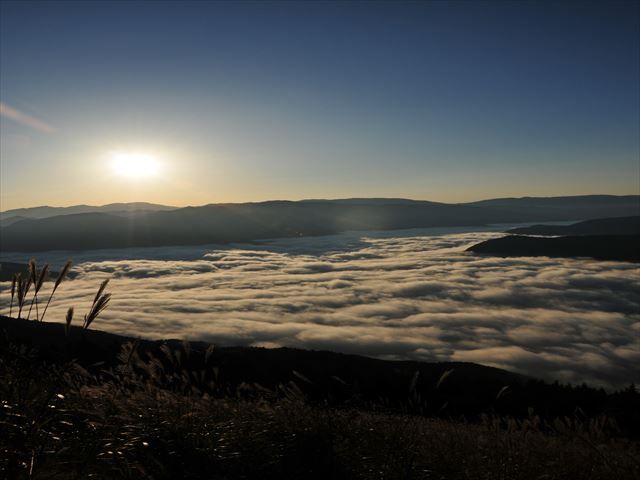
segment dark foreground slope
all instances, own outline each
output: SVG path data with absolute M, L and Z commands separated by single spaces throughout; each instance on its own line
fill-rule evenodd
M 209 353 L 209 359 L 217 369 L 217 381 L 227 389 L 234 392 L 241 383 L 257 383 L 266 388 L 273 388 L 293 380 L 300 382 L 306 393 L 317 399 L 325 399 L 329 393 L 336 399 L 358 399 L 363 402 L 377 401 L 382 398 L 396 405 L 406 402 L 414 376 L 419 372 L 414 384 L 418 393 L 425 393 L 432 390 L 445 371 L 453 370 L 442 390 L 450 404 L 448 408 L 460 414 L 476 415 L 490 407 L 497 393 L 506 385 L 517 391 L 533 379 L 499 369 L 463 362 L 429 363 L 406 361 L 386 361 L 360 356 L 323 351 L 313 351 L 287 348 L 219 347 Z M 167 346 L 176 351 L 184 351 L 186 345 L 177 340 L 159 341 L 138 340 L 95 330 L 83 330 L 73 326 L 70 336 L 65 337 L 63 324 L 44 323 L 0 317 L 0 331 L 14 342 L 37 350 L 39 358 L 50 363 L 74 360 L 86 368 L 98 364 L 102 368 L 116 366 L 119 362 L 118 356 L 124 343 L 137 341 L 137 351 L 146 356 L 164 357 L 163 349 Z M 203 357 L 210 345 L 202 342 L 189 342 L 190 359 L 182 365 L 188 370 L 197 371 L 203 363 Z
M 508 230 L 507 233 L 527 235 L 556 236 L 579 235 L 640 235 L 640 216 L 630 216 L 628 217 L 620 217 L 596 219 L 575 223 L 571 225 L 535 225 L 528 227 L 521 227 Z
M 640 235 L 608 235 L 574 236 L 547 238 L 515 235 L 511 235 L 504 237 L 490 240 L 474 245 L 466 250 L 476 253 L 503 256 L 542 256 L 572 258 L 587 257 L 599 260 L 640 262 Z
M 241 479 L 442 479 L 543 479 L 635 480 L 640 474 L 640 444 L 632 438 L 639 394 L 632 389 L 612 395 L 584 387 L 574 389 L 531 382 L 508 373 L 469 364 L 425 364 L 386 362 L 328 353 L 280 349 L 211 349 L 203 344 L 140 342 L 135 348 L 124 338 L 100 332 L 75 330 L 66 338 L 59 326 L 4 318 L 0 318 L 0 478 L 15 479 L 129 479 L 133 478 L 230 480 Z M 513 380 L 513 387 L 495 392 L 485 416 L 469 421 L 450 412 L 447 399 L 477 375 L 493 386 Z M 537 399 L 545 397 L 571 411 L 565 417 L 553 419 L 537 405 Z M 501 409 L 523 393 L 530 397 L 518 402 L 530 406 L 516 418 L 505 416 Z M 611 418 L 590 412 L 595 400 L 627 430 L 620 431 Z M 266 385 L 283 380 L 275 387 L 254 384 L 251 379 L 264 379 Z M 482 398 L 467 390 L 468 402 Z M 438 373 L 451 366 L 454 371 L 445 377 Z M 368 384 L 377 395 L 362 393 Z M 401 403 L 388 398 L 405 398 Z
M 526 417 L 531 407 L 547 418 L 571 414 L 577 406 L 587 414 L 613 413 L 614 397 L 602 390 L 583 387 L 578 389 L 549 384 L 504 370 L 471 363 L 457 362 L 430 363 L 410 361 L 389 361 L 325 351 L 313 351 L 287 348 L 225 347 L 210 349 L 210 344 L 199 342 L 137 340 L 100 331 L 72 327 L 69 337 L 65 336 L 63 324 L 44 323 L 0 317 L 0 332 L 14 343 L 36 349 L 38 358 L 49 363 L 62 363 L 72 360 L 89 369 L 97 365 L 100 369 L 116 367 L 121 361 L 119 355 L 125 343 L 136 342 L 137 353 L 144 359 L 157 358 L 166 360 L 168 348 L 179 354 L 181 369 L 198 374 L 205 360 L 216 367 L 216 382 L 228 393 L 235 393 L 242 384 L 258 384 L 270 390 L 294 380 L 310 398 L 320 401 L 357 403 L 361 405 L 380 402 L 390 409 L 405 408 L 412 395 L 427 401 L 421 408 L 434 413 L 445 406 L 447 415 L 462 415 L 473 418 L 484 412 L 497 411 Z M 449 372 L 444 380 L 437 386 L 445 372 Z
M 477 226 L 489 224 L 584 219 L 602 216 L 603 212 L 615 216 L 638 214 L 639 197 L 562 197 L 554 199 L 552 205 L 524 204 L 516 200 L 503 200 L 495 204 L 448 204 L 398 199 L 368 199 L 285 201 L 237 204 L 220 204 L 144 213 L 126 216 L 97 212 L 18 221 L 0 229 L 0 248 L 4 251 L 38 251 L 62 249 L 85 249 L 200 244 L 250 241 L 267 238 L 305 236 L 330 234 L 350 230 L 385 230 L 430 227 L 465 226 Z

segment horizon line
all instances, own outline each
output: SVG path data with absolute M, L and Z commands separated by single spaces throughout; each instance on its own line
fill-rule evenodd
M 41 208 L 67 208 L 80 207 L 101 208 L 114 205 L 127 205 L 138 204 L 159 206 L 178 209 L 185 208 L 195 208 L 216 205 L 229 205 L 252 204 L 275 202 L 301 202 L 324 201 L 367 200 L 397 200 L 420 202 L 426 202 L 453 205 L 462 205 L 494 200 L 508 200 L 519 199 L 548 198 L 609 197 L 640 197 L 640 193 L 619 194 L 599 193 L 593 193 L 589 194 L 563 195 L 530 195 L 499 197 L 483 198 L 475 200 L 460 202 L 446 202 L 433 200 L 404 197 L 386 197 L 382 196 L 358 197 L 316 198 L 308 198 L 290 199 L 278 198 L 262 200 L 233 202 L 215 202 L 200 204 L 171 205 L 145 201 L 112 202 L 99 205 L 83 204 L 85 203 L 62 205 L 38 205 L 12 208 L 5 210 L 0 210 L 0 214 L 17 210 L 21 210 Z

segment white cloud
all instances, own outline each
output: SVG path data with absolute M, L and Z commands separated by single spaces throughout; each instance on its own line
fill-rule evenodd
M 204 339 L 224 344 L 281 345 L 333 350 L 397 359 L 472 361 L 549 379 L 617 386 L 640 381 L 640 270 L 635 264 L 568 259 L 479 257 L 464 252 L 466 246 L 496 235 L 476 232 L 448 235 L 369 238 L 354 238 L 355 234 L 309 239 L 275 241 L 252 247 L 180 247 L 171 254 L 171 249 L 128 252 L 128 260 L 115 260 L 119 252 L 95 253 L 74 268 L 79 277 L 62 285 L 48 314 L 48 320 L 62 319 L 67 307 L 73 305 L 79 314 L 85 311 L 101 279 L 111 277 L 112 304 L 95 323 L 96 328 L 142 337 Z M 8 297 L 4 283 L 0 307 L 6 310 Z
M 47 133 L 51 133 L 55 131 L 53 127 L 42 120 L 15 109 L 8 105 L 0 102 L 0 117 L 8 118 L 24 126 Z

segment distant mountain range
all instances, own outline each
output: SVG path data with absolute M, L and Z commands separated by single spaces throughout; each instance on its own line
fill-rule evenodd
M 630 216 L 589 220 L 569 225 L 535 225 L 528 227 L 513 228 L 506 233 L 529 235 L 554 236 L 569 235 L 640 235 L 640 216 Z
M 59 207 L 43 206 L 8 210 L 0 213 L 0 226 L 7 226 L 18 221 L 28 219 L 39 219 L 63 215 L 101 212 L 115 214 L 126 214 L 172 210 L 178 208 L 169 206 L 162 205 L 143 202 L 134 202 L 132 203 L 114 203 L 101 206 L 79 205 L 64 207 Z
M 542 198 L 497 199 L 465 204 L 451 204 L 401 199 L 354 199 L 332 200 L 276 201 L 235 204 L 214 204 L 197 207 L 178 208 L 149 204 L 114 204 L 101 207 L 78 206 L 61 209 L 42 207 L 3 212 L 0 218 L 27 217 L 0 226 L 0 251 L 35 251 L 206 244 L 211 243 L 245 242 L 268 238 L 332 234 L 349 230 L 386 230 L 429 227 L 478 226 L 489 224 L 581 220 L 605 217 L 640 215 L 640 196 L 618 196 L 596 195 L 590 196 Z

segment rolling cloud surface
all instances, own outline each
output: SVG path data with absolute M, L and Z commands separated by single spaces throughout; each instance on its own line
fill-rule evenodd
M 101 279 L 109 277 L 113 303 L 95 323 L 95 328 L 146 338 L 183 338 L 229 345 L 288 346 L 339 351 L 392 359 L 473 361 L 551 380 L 585 382 L 612 388 L 640 381 L 640 269 L 634 264 L 576 259 L 482 257 L 463 252 L 470 245 L 499 235 L 490 231 L 443 234 L 433 230 L 373 235 L 350 234 L 304 239 L 277 240 L 249 246 L 160 249 L 130 252 L 124 261 L 121 252 L 90 253 L 76 260 L 77 277 L 62 284 L 47 315 L 49 321 L 63 318 L 67 307 L 75 306 L 77 318 L 86 312 Z M 8 283 L 2 284 L 0 307 L 4 313 L 8 306 Z M 52 254 L 51 262 L 61 261 L 62 255 Z

